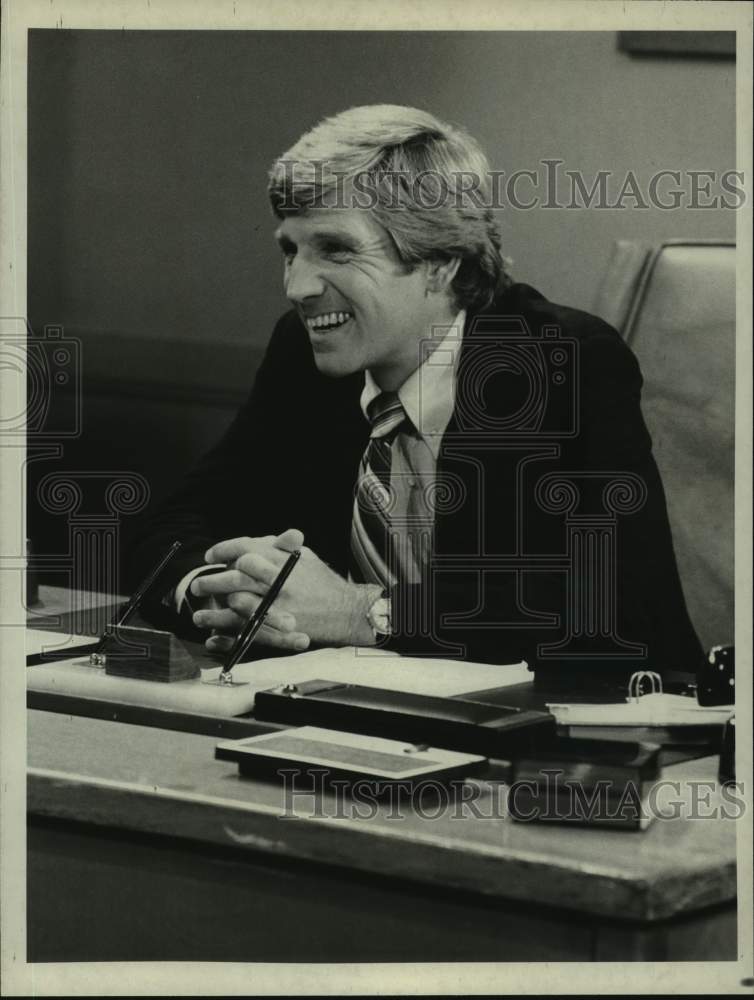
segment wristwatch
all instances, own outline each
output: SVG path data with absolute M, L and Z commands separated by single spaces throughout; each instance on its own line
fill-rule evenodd
M 367 612 L 367 619 L 374 634 L 375 642 L 386 639 L 392 634 L 391 623 L 391 600 L 386 595 L 385 591 L 372 603 Z

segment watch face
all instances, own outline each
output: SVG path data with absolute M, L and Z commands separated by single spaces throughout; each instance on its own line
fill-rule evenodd
M 379 597 L 371 607 L 368 615 L 370 623 L 372 627 L 378 635 L 390 635 L 390 604 L 387 598 Z

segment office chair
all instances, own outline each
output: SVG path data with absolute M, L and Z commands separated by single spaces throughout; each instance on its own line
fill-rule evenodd
M 593 310 L 617 328 L 638 357 L 644 378 L 642 407 L 665 488 L 677 560 L 689 612 L 704 648 L 734 642 L 734 416 L 735 394 L 735 246 L 734 242 L 677 239 L 652 246 L 631 241 L 617 242 Z

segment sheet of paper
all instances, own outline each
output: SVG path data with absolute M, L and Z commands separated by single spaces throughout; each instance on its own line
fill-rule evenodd
M 64 587 L 41 584 L 39 588 L 39 602 L 27 608 L 27 621 L 32 626 L 37 619 L 48 619 L 70 613 L 74 608 L 74 601 L 77 608 L 83 610 L 89 610 L 101 607 L 112 607 L 125 603 L 127 596 L 89 591 L 85 592 L 77 592 Z
M 97 638 L 93 636 L 87 636 L 71 635 L 43 630 L 27 628 L 25 632 L 26 638 L 26 652 L 27 656 L 35 655 L 43 652 L 52 653 L 63 653 L 68 647 L 72 648 L 97 643 Z
M 638 699 L 615 704 L 547 704 L 548 708 L 555 716 L 559 725 L 632 726 L 664 726 L 722 724 L 733 714 L 734 706 L 700 706 L 691 698 L 679 695 L 654 693 L 642 696 Z
M 317 678 L 384 688 L 397 691 L 444 696 L 451 696 L 533 681 L 533 674 L 524 662 L 506 665 L 474 663 L 456 660 L 404 657 L 388 651 L 351 647 L 311 651 L 287 657 L 236 665 L 233 672 L 235 679 L 255 682 L 270 671 L 283 683 L 310 680 Z M 206 671 L 204 676 L 217 676 L 221 672 L 218 667 L 215 671 Z

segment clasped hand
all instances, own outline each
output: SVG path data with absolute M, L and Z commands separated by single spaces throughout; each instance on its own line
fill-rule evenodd
M 367 619 L 367 610 L 380 592 L 380 587 L 350 583 L 336 573 L 303 544 L 303 534 L 295 529 L 289 529 L 278 536 L 242 537 L 216 543 L 205 554 L 205 562 L 226 564 L 227 569 L 214 574 L 197 577 L 191 582 L 191 592 L 198 597 L 214 597 L 217 607 L 197 611 L 192 619 L 197 626 L 215 631 L 204 644 L 211 652 L 224 652 L 230 648 L 237 634 L 257 608 L 291 552 L 301 548 L 301 558 L 268 613 L 255 641 L 280 649 L 298 653 L 314 642 L 330 645 L 372 645 L 374 637 Z

